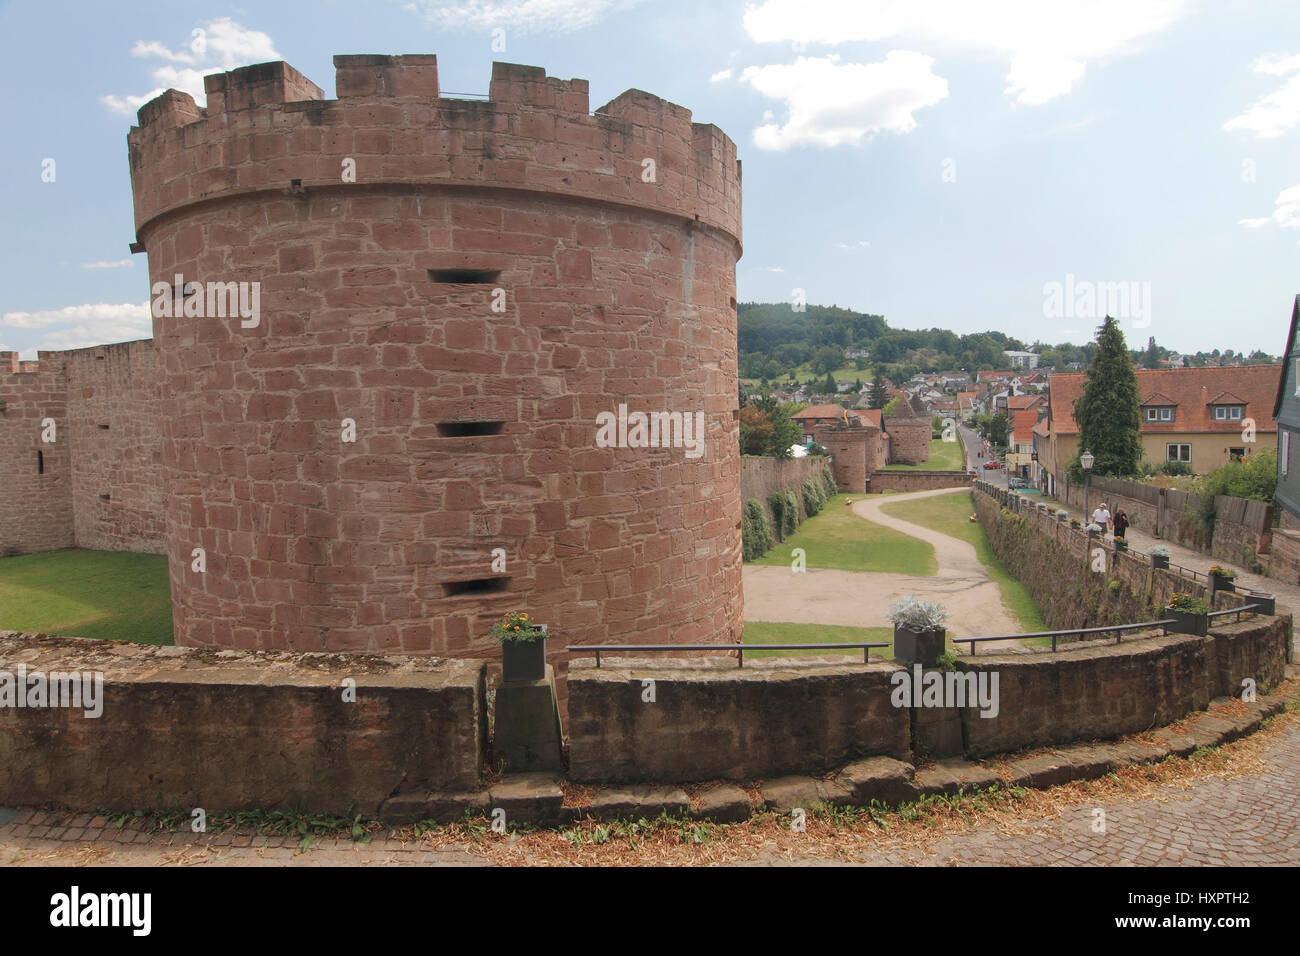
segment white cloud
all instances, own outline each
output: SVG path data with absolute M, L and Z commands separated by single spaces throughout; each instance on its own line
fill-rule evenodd
M 88 269 L 109 269 L 129 267 L 133 264 L 131 258 L 124 258 L 116 261 L 97 261 L 82 263 L 80 267 Z
M 740 78 L 770 98 L 785 100 L 788 116 L 784 124 L 768 121 L 754 130 L 753 141 L 760 149 L 781 150 L 803 143 L 829 147 L 856 143 L 880 131 L 907 133 L 917 126 L 913 112 L 947 98 L 948 82 L 932 72 L 933 58 L 908 51 L 891 51 L 882 62 L 866 64 L 840 63 L 838 55 L 816 58 L 799 57 L 794 63 L 745 68 Z
M 729 68 L 728 68 L 712 74 L 709 78 L 709 82 L 714 83 L 724 81 L 730 79 L 734 72 Z
M 753 271 L 761 272 L 784 273 L 785 271 L 783 267 L 755 267 Z
M 977 4 L 966 0 L 768 0 L 746 9 L 744 27 L 755 42 L 786 42 L 836 45 L 840 43 L 894 41 L 915 48 L 957 53 L 970 51 L 1009 59 L 1006 93 L 1022 104 L 1039 105 L 1071 91 L 1089 64 L 1138 52 L 1144 42 L 1176 21 L 1184 12 L 1188 0 L 1093 0 L 1087 3 L 1062 4 L 1032 0 L 986 0 Z
M 870 241 L 864 240 L 858 240 L 850 242 L 842 242 L 838 243 L 838 248 L 849 250 L 858 250 L 867 248 L 871 245 Z
M 1224 124 L 1224 130 L 1246 130 L 1261 139 L 1276 138 L 1300 126 L 1300 54 L 1287 56 L 1279 55 L 1262 56 L 1251 65 L 1254 72 L 1274 76 L 1284 76 L 1292 74 L 1280 88 L 1258 100 L 1239 115 Z
M 206 103 L 203 80 L 205 75 L 256 63 L 284 59 L 267 33 L 246 28 L 227 17 L 209 21 L 195 29 L 187 48 L 173 51 L 158 41 L 137 41 L 131 52 L 134 56 L 169 61 L 153 68 L 149 75 L 156 85 L 150 92 L 137 95 L 106 94 L 99 99 L 114 112 L 129 114 L 167 89 L 175 89 L 191 94 L 200 106 Z M 171 64 L 185 64 L 181 68 Z
M 488 31 L 499 26 L 509 33 L 570 33 L 591 27 L 611 14 L 630 9 L 645 0 L 413 0 L 403 6 L 406 10 L 420 15 L 432 25 L 448 30 L 473 30 Z
M 59 309 L 30 312 L 10 312 L 0 315 L 0 327 L 23 329 L 44 329 L 44 334 L 36 347 L 43 349 L 67 349 L 150 337 L 152 333 L 152 320 L 148 302 L 137 304 L 116 304 L 100 303 L 69 306 Z
M 1282 190 L 1275 199 L 1275 208 L 1271 216 L 1243 219 L 1238 221 L 1239 225 L 1248 228 L 1261 228 L 1273 224 L 1281 228 L 1289 228 L 1300 229 L 1300 183 Z

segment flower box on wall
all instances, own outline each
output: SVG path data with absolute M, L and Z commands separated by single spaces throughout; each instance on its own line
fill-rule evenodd
M 1167 627 L 1170 632 L 1198 636 L 1206 636 L 1208 632 L 1208 615 L 1204 613 L 1167 608 L 1164 612 L 1164 616 L 1173 620 Z
M 925 666 L 934 666 L 939 656 L 944 652 L 946 643 L 946 628 L 918 632 L 895 626 L 894 631 L 894 657 L 897 662 L 906 664 L 919 663 Z

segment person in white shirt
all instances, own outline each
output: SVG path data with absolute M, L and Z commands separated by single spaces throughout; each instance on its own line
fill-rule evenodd
M 1091 518 L 1092 522 L 1100 526 L 1103 533 L 1109 532 L 1109 524 L 1111 520 L 1111 514 L 1107 509 L 1106 505 L 1103 501 L 1093 513 Z

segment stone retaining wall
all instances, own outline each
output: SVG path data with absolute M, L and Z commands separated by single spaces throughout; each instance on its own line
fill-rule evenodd
M 1057 478 L 1057 496 L 1075 508 L 1093 507 L 1105 500 L 1112 514 L 1125 510 L 1134 528 L 1225 561 L 1267 571 L 1273 508 L 1271 503 L 1221 495 L 1215 497 L 1215 522 L 1210 536 L 1188 515 L 1198 496 L 1176 489 L 1168 489 L 1120 478 L 1094 477 L 1086 495 L 1084 484 L 1069 481 L 1065 475 Z M 1284 570 L 1280 577 L 1290 579 L 1291 575 Z
M 967 471 L 912 470 L 879 470 L 871 474 L 868 480 L 867 489 L 870 493 L 879 493 L 887 491 L 906 492 L 963 487 L 971 485 L 974 479 Z
M 806 519 L 800 486 L 807 477 L 819 477 L 830 463 L 826 457 L 811 457 L 783 460 L 768 457 L 744 456 L 741 460 L 741 490 L 742 502 L 756 497 L 768 510 L 769 518 L 774 518 L 767 502 L 768 496 L 775 492 L 789 490 L 793 491 L 798 502 L 801 520 Z
M 571 661 L 568 673 L 571 775 L 577 781 L 628 782 L 759 778 L 799 772 L 822 773 L 859 757 L 879 755 L 905 759 L 910 752 L 910 712 L 890 705 L 890 677 L 899 667 L 891 663 L 817 663 L 784 659 L 747 660 L 741 669 L 734 660 L 603 659 L 599 669 L 591 658 Z M 648 681 L 653 681 L 654 702 L 647 701 Z
M 0 805 L 55 805 L 78 808 L 154 808 L 162 804 L 212 811 L 254 807 L 374 814 L 395 791 L 464 790 L 477 785 L 487 736 L 483 662 L 442 659 L 202 650 L 0 632 L 0 681 L 24 664 L 27 672 L 102 672 L 102 716 L 88 717 L 83 709 L 16 707 L 0 693 Z M 356 682 L 355 702 L 344 701 L 344 678 Z

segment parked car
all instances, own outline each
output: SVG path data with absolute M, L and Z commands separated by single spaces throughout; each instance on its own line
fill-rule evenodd
M 1002 467 L 1001 463 L 995 460 L 989 460 L 984 462 L 983 467 L 986 470 L 991 470 L 998 469 Z
M 1014 476 L 1009 478 L 1008 483 L 1009 488 L 1014 489 L 1022 489 L 1027 487 L 1026 481 L 1022 478 Z

